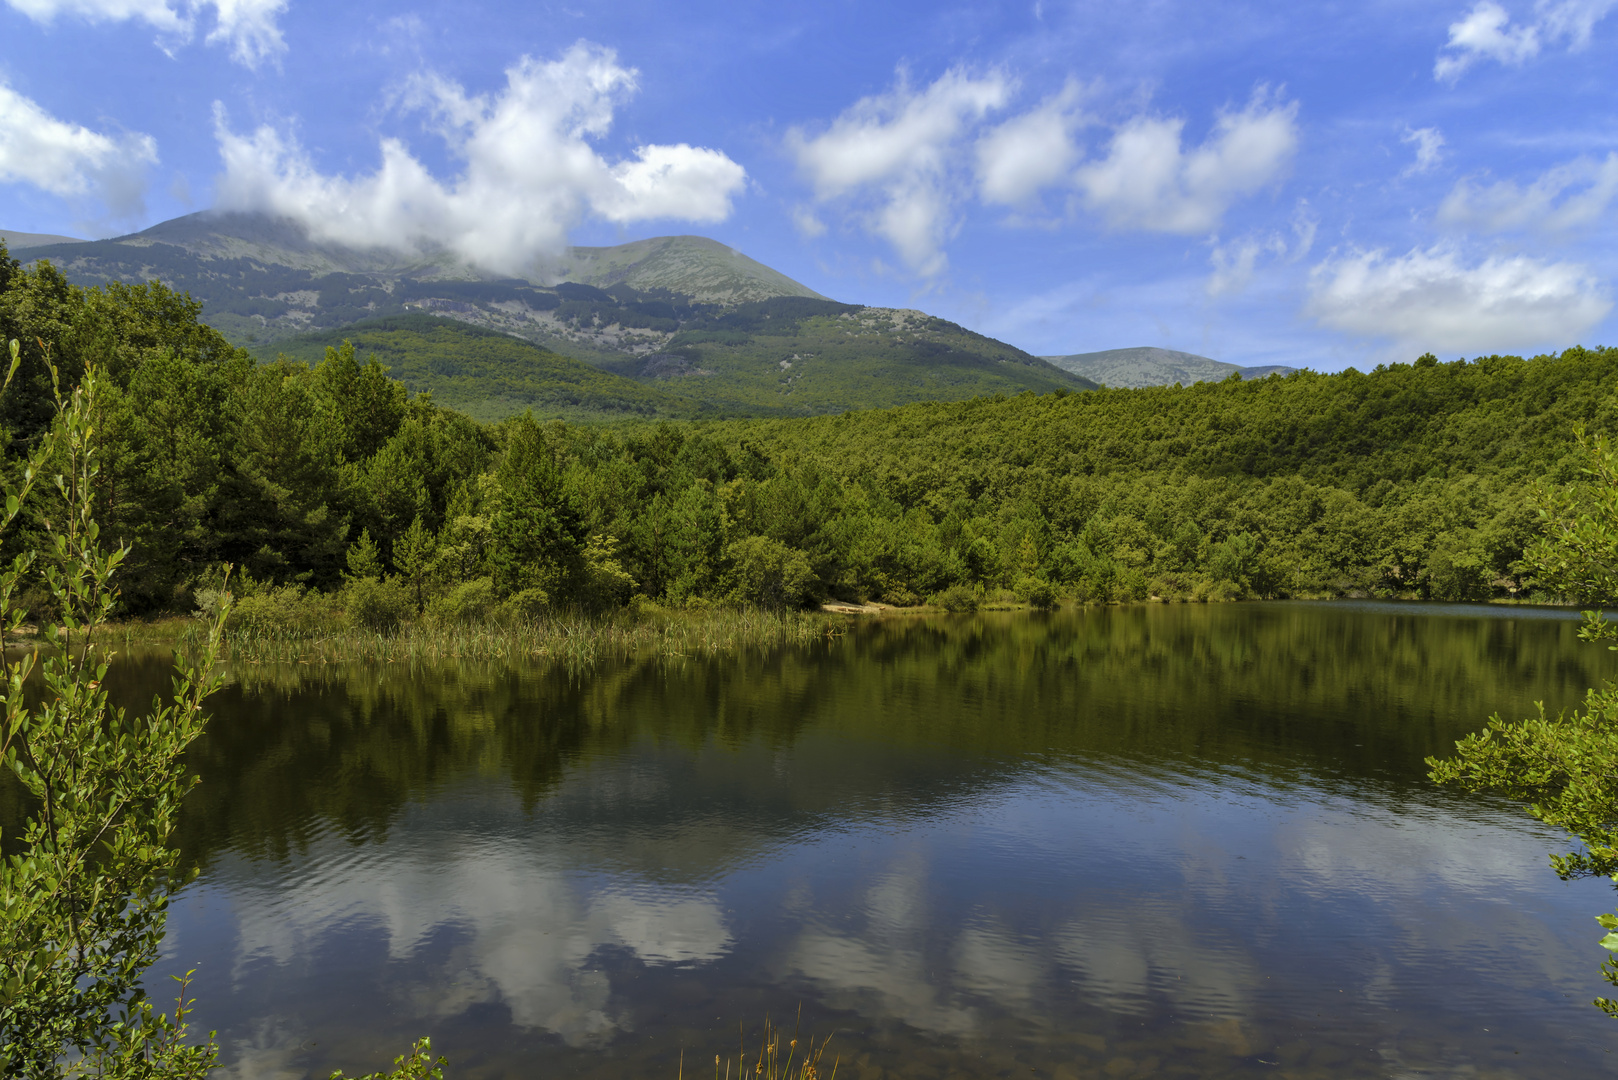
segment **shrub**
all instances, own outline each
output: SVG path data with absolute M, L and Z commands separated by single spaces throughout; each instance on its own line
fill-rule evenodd
M 948 611 L 960 613 L 976 611 L 979 605 L 977 593 L 968 586 L 958 584 L 948 588 L 934 597 L 932 602 Z
M 439 621 L 455 623 L 472 623 L 484 621 L 490 617 L 495 607 L 495 595 L 492 577 L 481 577 L 460 584 L 444 595 L 435 598 L 427 604 L 428 614 Z
M 1052 585 L 1046 578 L 1026 575 L 1019 579 L 1016 590 L 1022 600 L 1036 609 L 1047 610 L 1057 607 L 1057 597 Z
M 497 611 L 497 617 L 502 621 L 531 621 L 540 617 L 550 605 L 550 597 L 543 588 L 533 587 L 515 593 L 501 604 Z
M 267 632 L 296 630 L 313 621 L 304 590 L 301 586 L 293 584 L 277 588 L 265 588 L 237 600 L 230 612 L 226 628 L 232 631 Z M 206 615 L 211 605 L 217 611 L 218 602 L 216 598 L 204 595 L 213 590 L 199 590 L 198 597 L 199 609 Z
M 341 595 L 347 622 L 351 627 L 377 632 L 387 632 L 395 629 L 413 611 L 413 604 L 406 590 L 398 581 L 366 577 L 352 579 L 344 588 Z
M 726 551 L 732 563 L 730 596 L 734 600 L 769 607 L 798 607 L 812 596 L 816 578 L 805 553 L 773 539 L 762 536 L 749 536 L 732 543 Z

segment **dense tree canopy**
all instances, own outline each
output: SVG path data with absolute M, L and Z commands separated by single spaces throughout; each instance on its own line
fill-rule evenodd
M 495 600 L 520 592 L 558 604 L 636 592 L 663 603 L 800 602 L 832 596 L 910 604 L 952 589 L 1102 599 L 1368 594 L 1478 600 L 1534 587 L 1519 565 L 1540 527 L 1531 496 L 1536 485 L 1579 482 L 1579 460 L 1566 435 L 1576 425 L 1611 431 L 1618 349 L 1571 349 L 1558 356 L 1415 364 L 1179 387 L 999 396 L 803 419 L 579 425 L 521 417 L 486 426 L 408 390 L 344 343 L 314 362 L 256 362 L 198 321 L 198 304 L 157 284 L 78 289 L 43 262 L 25 269 L 0 260 L 0 331 L 26 343 L 22 386 L 0 417 L 14 450 L 38 436 L 49 397 L 48 355 L 69 383 L 91 362 L 109 374 L 99 429 L 106 465 L 99 481 L 103 528 L 134 549 L 123 571 L 127 612 L 186 610 L 227 561 L 265 587 L 331 590 L 343 584 L 346 552 L 364 530 L 376 543 L 387 578 L 404 578 L 420 602 L 481 582 Z

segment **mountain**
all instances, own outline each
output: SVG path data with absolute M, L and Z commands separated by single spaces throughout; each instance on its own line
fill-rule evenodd
M 262 215 L 207 213 L 178 218 L 124 238 L 27 248 L 29 259 L 48 258 L 74 283 L 161 281 L 204 302 L 203 320 L 264 358 L 281 351 L 317 356 L 351 324 L 418 314 L 439 316 L 522 339 L 550 354 L 571 358 L 658 391 L 652 411 L 803 415 L 990 394 L 1092 389 L 1097 385 L 1019 350 L 920 312 L 840 304 L 716 241 L 690 236 L 653 238 L 613 247 L 573 248 L 527 277 L 492 278 L 446 252 L 406 253 L 313 241 L 295 222 Z M 548 399 L 532 371 L 517 379 L 526 390 L 459 384 L 458 392 L 484 412 Z M 397 348 L 442 361 L 446 330 L 439 329 L 432 345 L 414 337 Z M 574 393 L 564 378 L 556 393 Z
M 828 299 L 809 288 L 717 241 L 695 236 L 650 238 L 613 247 L 572 247 L 553 269 L 553 280 L 564 280 L 605 288 L 622 283 L 642 292 L 668 291 L 702 302 L 727 304 L 757 301 L 783 296 Z
M 1138 387 L 1220 381 L 1236 373 L 1245 379 L 1264 377 L 1273 373 L 1288 374 L 1299 369 L 1279 365 L 1243 367 L 1184 352 L 1153 347 L 1135 347 L 1043 358 L 1054 366 L 1109 387 Z
M 0 229 L 0 241 L 4 242 L 13 253 L 26 249 L 61 244 L 74 244 L 86 242 L 76 238 L 53 234 L 42 234 Z

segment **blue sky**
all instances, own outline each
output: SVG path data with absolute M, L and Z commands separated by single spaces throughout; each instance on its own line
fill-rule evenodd
M 1618 211 L 1618 0 L 1424 0 L 1298 5 L 1145 0 L 1139 3 L 642 3 L 554 5 L 489 2 L 335 5 L 280 0 L 0 0 L 0 227 L 107 237 L 216 205 L 293 215 L 329 239 L 397 246 L 448 245 L 495 273 L 519 271 L 565 243 L 600 244 L 679 232 L 713 236 L 839 300 L 921 308 L 1044 355 L 1153 343 L 1244 364 L 1285 363 L 1329 371 L 1436 352 L 1443 358 L 1617 343 Z

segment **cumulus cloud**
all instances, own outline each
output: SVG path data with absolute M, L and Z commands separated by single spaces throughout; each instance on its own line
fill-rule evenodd
M 317 239 L 407 251 L 445 248 L 486 269 L 515 273 L 566 246 L 568 230 L 589 214 L 620 225 L 663 217 L 710 224 L 725 219 L 747 178 L 744 169 L 720 151 L 681 144 L 639 146 L 632 157 L 612 164 L 588 140 L 607 134 L 615 105 L 636 90 L 636 71 L 620 66 L 613 51 L 581 41 L 553 62 L 524 58 L 508 70 L 505 90 L 493 96 L 469 95 L 457 84 L 435 76 L 415 79 L 404 98 L 406 106 L 426 111 L 464 169 L 452 182 L 441 181 L 398 139 L 381 140 L 381 166 L 371 175 L 348 177 L 321 174 L 294 140 L 265 125 L 246 135 L 232 132 L 221 108 L 216 106 L 217 134 L 224 166 L 217 188 L 221 209 L 257 210 L 297 220 Z
M 849 200 L 872 231 L 890 242 L 911 270 L 930 276 L 941 272 L 947 263 L 941 247 L 953 230 L 961 186 L 957 181 L 961 138 L 986 115 L 1005 106 L 1013 88 L 1005 77 L 994 73 L 978 77 L 955 68 L 924 89 L 912 90 L 903 79 L 891 93 L 863 98 L 838 117 L 823 133 L 812 136 L 799 127 L 788 133 L 787 144 L 820 203 Z
M 1081 152 L 1073 137 L 1082 119 L 1076 111 L 1078 86 L 1070 82 L 1063 91 L 1033 110 L 1010 119 L 982 135 L 976 143 L 977 175 L 980 193 L 984 201 L 1014 207 L 1027 205 L 1039 191 L 1065 178 L 1077 162 Z
M 1007 108 L 1016 88 L 1002 75 L 971 76 L 956 68 L 925 89 L 912 90 L 902 82 L 893 92 L 860 100 L 817 136 L 795 128 L 786 140 L 819 205 L 841 204 L 870 232 L 890 242 L 911 271 L 931 277 L 947 266 L 943 247 L 958 225 L 961 205 L 975 193 L 985 203 L 1023 209 L 1054 187 L 1101 216 L 1113 227 L 1192 234 L 1213 230 L 1233 201 L 1279 180 L 1291 161 L 1297 145 L 1296 104 L 1282 102 L 1262 88 L 1243 110 L 1221 112 L 1214 130 L 1199 147 L 1182 145 L 1183 120 L 1138 117 L 1117 127 L 1102 158 L 1086 161 L 1076 133 L 1090 121 L 1078 109 L 1079 87 L 1071 82 L 1059 93 L 988 128 L 990 116 Z M 804 235 L 817 235 L 824 225 L 811 209 L 799 208 L 794 215 Z
M 1105 158 L 1080 166 L 1076 178 L 1084 204 L 1115 228 L 1193 234 L 1212 231 L 1235 199 L 1253 193 L 1279 180 L 1290 164 L 1298 144 L 1297 103 L 1281 103 L 1262 89 L 1242 111 L 1220 113 L 1213 131 L 1200 146 L 1189 149 L 1182 145 L 1184 120 L 1141 117 L 1126 123 L 1113 135 Z
M 1445 140 L 1441 132 L 1435 126 L 1417 129 L 1407 129 L 1400 141 L 1415 146 L 1415 160 L 1404 171 L 1402 175 L 1408 176 L 1421 174 L 1431 171 L 1442 158 Z
M 234 60 L 252 68 L 285 52 L 286 46 L 277 21 L 287 6 L 287 0 L 143 0 L 5 0 L 12 7 L 38 22 L 50 24 L 58 15 L 83 19 L 90 22 L 142 21 L 159 31 L 158 45 L 166 49 L 191 41 L 203 12 L 212 10 L 214 25 L 205 38 L 206 43 L 228 45 Z
M 1325 262 L 1314 269 L 1306 312 L 1324 325 L 1359 336 L 1390 339 L 1407 348 L 1449 352 L 1495 351 L 1551 343 L 1571 343 L 1605 317 L 1613 305 L 1604 285 L 1585 268 L 1573 263 L 1546 263 L 1524 256 L 1494 256 L 1470 266 L 1452 249 L 1434 248 L 1391 258 L 1383 251 L 1359 252 Z
M 1604 161 L 1584 158 L 1550 169 L 1524 188 L 1509 180 L 1479 187 L 1468 180 L 1458 182 L 1440 206 L 1438 216 L 1444 224 L 1495 232 L 1519 229 L 1559 232 L 1591 225 L 1601 218 L 1618 195 L 1618 153 L 1610 153 Z
M 128 218 L 143 213 L 147 168 L 158 161 L 156 142 L 151 136 L 135 133 L 114 137 L 54 118 L 36 103 L 0 82 L 0 182 L 28 184 L 63 198 L 88 197 L 104 204 L 111 218 Z
M 1489 59 L 1508 66 L 1519 65 L 1538 55 L 1545 46 L 1566 42 L 1569 49 L 1576 51 L 1588 44 L 1595 24 L 1618 5 L 1618 0 L 1541 0 L 1536 4 L 1534 20 L 1520 24 L 1513 23 L 1507 11 L 1494 0 L 1480 0 L 1464 18 L 1450 25 L 1448 41 L 1435 62 L 1434 75 L 1439 81 L 1453 81 L 1479 60 Z

